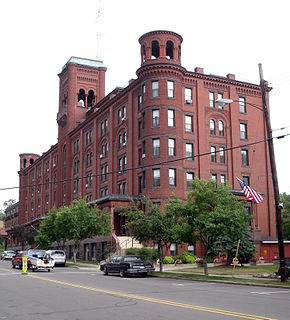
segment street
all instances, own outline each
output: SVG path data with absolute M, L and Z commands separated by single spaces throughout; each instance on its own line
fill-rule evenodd
M 11 261 L 0 261 L 0 319 L 27 320 L 45 320 L 49 319 L 60 320 L 118 319 L 122 320 L 129 319 L 191 319 L 201 320 L 224 319 L 289 319 L 290 311 L 289 303 L 290 299 L 290 290 L 278 288 L 269 288 L 211 283 L 160 278 L 151 277 L 143 278 L 136 277 L 128 278 L 121 278 L 117 276 L 106 276 L 95 268 L 56 268 L 51 272 L 34 272 L 28 271 L 25 276 L 21 270 L 11 268 Z

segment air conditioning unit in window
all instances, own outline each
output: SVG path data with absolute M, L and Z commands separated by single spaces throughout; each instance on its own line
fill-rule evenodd
M 123 146 L 126 146 L 126 142 L 123 142 Z
M 143 160 L 146 156 L 145 152 L 143 155 L 142 153 L 142 155 Z
M 86 182 L 85 187 L 88 188 L 88 183 L 87 184 Z
M 124 121 L 125 119 L 125 117 L 121 117 L 123 118 L 120 120 Z
M 100 155 L 101 160 L 104 156 L 103 154 L 100 154 Z
M 186 102 L 186 104 L 192 104 L 192 99 L 187 99 Z

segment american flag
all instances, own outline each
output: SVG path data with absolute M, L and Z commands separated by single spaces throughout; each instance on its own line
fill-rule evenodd
M 242 189 L 244 194 L 248 200 L 252 200 L 258 204 L 259 203 L 263 200 L 262 196 L 255 191 L 255 190 L 248 186 L 241 180 L 238 177 L 237 179 Z

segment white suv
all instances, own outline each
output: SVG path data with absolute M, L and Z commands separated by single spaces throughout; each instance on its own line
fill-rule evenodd
M 66 255 L 64 251 L 62 250 L 48 250 L 47 253 L 53 258 L 55 262 L 55 266 L 65 266 L 66 264 Z

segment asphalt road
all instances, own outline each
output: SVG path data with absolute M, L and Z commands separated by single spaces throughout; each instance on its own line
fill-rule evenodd
M 248 319 L 260 320 L 265 319 L 290 319 L 290 290 L 223 284 L 215 284 L 183 280 L 164 279 L 151 277 L 143 278 L 121 278 L 117 276 L 106 276 L 96 269 L 55 268 L 52 272 L 29 272 L 24 276 L 21 270 L 11 269 L 11 261 L 0 261 L 0 319 L 19 320 L 73 320 L 114 319 L 123 320 L 134 319 L 138 320 L 181 319 L 187 320 Z

